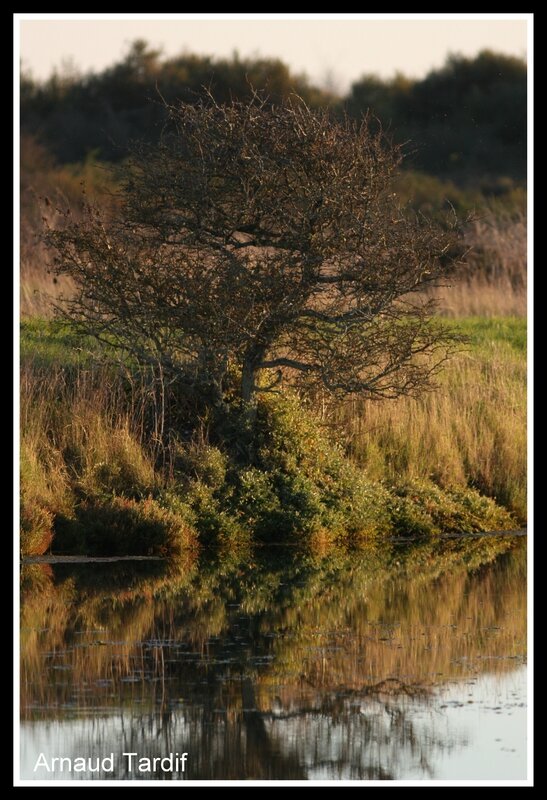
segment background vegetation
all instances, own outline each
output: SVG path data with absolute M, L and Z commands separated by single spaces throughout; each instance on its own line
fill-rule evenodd
M 508 189 L 508 180 L 525 181 L 526 174 L 526 66 L 522 60 L 483 50 L 475 59 L 451 55 L 445 65 L 420 80 L 411 80 L 400 74 L 388 81 L 366 74 L 353 84 L 346 98 L 311 85 L 305 76 L 292 74 L 286 65 L 275 59 L 241 59 L 237 54 L 228 60 L 187 54 L 166 60 L 143 41 L 135 41 L 122 61 L 98 74 L 81 75 L 77 72 L 55 73 L 43 84 L 24 74 L 21 86 L 21 120 L 23 133 L 40 132 L 40 138 L 62 164 L 82 161 L 92 152 L 105 161 L 123 158 L 132 139 L 158 140 L 165 112 L 160 96 L 170 103 L 179 100 L 192 102 L 205 85 L 219 103 L 250 97 L 253 90 L 266 90 L 273 104 L 297 92 L 311 107 L 328 106 L 357 118 L 370 109 L 401 143 L 411 140 L 412 164 L 427 173 L 482 187 L 483 191 L 500 194 Z
M 472 59 L 452 55 L 444 67 L 417 81 L 399 75 L 389 81 L 366 75 L 353 84 L 347 97 L 339 97 L 310 84 L 304 76 L 293 75 L 280 60 L 217 59 L 192 55 L 166 59 L 142 41 L 135 42 L 123 60 L 98 74 L 81 75 L 76 71 L 56 72 L 43 84 L 24 73 L 21 80 L 22 313 L 50 313 L 40 291 L 58 292 L 63 289 L 45 274 L 43 252 L 37 242 L 44 216 L 51 222 L 59 222 L 55 208 L 76 210 L 81 201 L 82 181 L 91 197 L 100 190 L 103 207 L 115 202 L 116 183 L 108 164 L 125 159 L 131 140 L 157 141 L 167 114 L 163 102 L 194 101 L 205 86 L 217 101 L 248 98 L 253 90 L 264 90 L 275 104 L 295 91 L 312 107 L 329 106 L 333 112 L 359 118 L 370 110 L 397 143 L 404 143 L 405 163 L 396 188 L 401 202 L 433 217 L 452 208 L 461 217 L 474 212 L 477 221 L 469 228 L 469 243 L 476 248 L 465 283 L 459 287 L 457 305 L 472 303 L 472 313 L 495 315 L 498 302 L 503 313 L 525 313 L 526 228 L 526 66 L 523 61 L 486 51 Z M 43 195 L 54 201 L 44 209 L 36 201 Z M 453 295 L 448 311 L 455 314 Z

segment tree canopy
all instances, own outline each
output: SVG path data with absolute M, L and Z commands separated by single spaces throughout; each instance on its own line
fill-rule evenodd
M 297 386 L 316 386 L 335 394 L 359 393 L 372 397 L 390 397 L 422 391 L 445 358 L 453 337 L 432 318 L 433 304 L 419 295 L 422 290 L 450 273 L 460 249 L 455 230 L 437 227 L 400 209 L 391 185 L 400 161 L 399 151 L 366 121 L 336 120 L 326 110 L 313 111 L 298 97 L 274 106 L 255 96 L 248 101 L 220 105 L 209 96 L 198 103 L 168 106 L 169 123 L 159 144 L 140 143 L 121 170 L 121 206 L 114 219 L 108 220 L 90 204 L 83 218 L 47 235 L 56 252 L 55 272 L 73 277 L 77 290 L 62 308 L 82 329 L 144 363 L 158 364 L 169 380 L 191 383 L 221 400 L 237 374 L 241 400 L 252 405 L 257 392 L 272 390 L 288 374 Z

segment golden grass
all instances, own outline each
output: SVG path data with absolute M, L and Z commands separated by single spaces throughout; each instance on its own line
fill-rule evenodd
M 486 317 L 509 316 L 526 316 L 527 306 L 527 231 L 526 220 L 523 216 L 512 220 L 488 217 L 472 224 L 466 234 L 466 242 L 470 248 L 467 265 L 461 277 L 452 286 L 437 288 L 429 293 L 438 300 L 441 314 L 447 317 L 482 316 Z
M 42 541 L 37 534 L 48 514 L 73 517 L 75 500 L 85 498 L 99 498 L 113 491 L 131 496 L 146 497 L 159 485 L 160 479 L 154 468 L 153 461 L 143 447 L 129 409 L 123 407 L 116 393 L 111 373 L 98 367 L 93 370 L 79 369 L 74 377 L 68 379 L 64 367 L 37 368 L 31 363 L 23 366 L 21 373 L 20 411 L 21 427 L 20 451 L 22 519 L 27 519 L 29 530 L 22 537 L 22 547 L 26 554 L 44 552 L 33 540 Z M 33 531 L 31 521 L 36 520 Z
M 84 488 L 88 480 L 100 483 L 101 468 L 115 465 L 128 485 L 147 491 L 155 486 L 155 474 L 151 459 L 146 457 L 136 429 L 137 421 L 119 397 L 117 382 L 109 369 L 98 367 L 76 370 L 74 376 L 68 379 L 63 366 L 52 366 L 46 369 L 35 369 L 31 363 L 23 366 L 21 373 L 21 442 L 24 461 L 31 470 L 35 464 L 47 465 L 50 472 L 57 472 L 59 483 L 68 469 L 79 476 Z M 33 486 L 40 485 L 39 477 L 35 476 Z M 116 482 L 115 475 L 110 475 L 108 480 Z M 60 458 L 59 462 L 55 470 L 55 460 Z
M 397 483 L 406 478 L 429 478 L 442 487 L 468 485 L 493 498 L 516 514 L 522 522 L 526 517 L 526 476 L 527 454 L 526 419 L 526 362 L 522 355 L 500 342 L 493 341 L 480 349 L 462 353 L 452 360 L 441 377 L 439 389 L 416 399 L 404 397 L 390 403 L 356 400 L 337 411 L 336 420 L 343 422 L 348 433 L 351 453 L 364 468 L 371 479 Z
M 504 277 L 493 280 L 480 273 L 461 279 L 452 286 L 439 288 L 429 294 L 439 302 L 439 312 L 443 317 L 456 318 L 470 316 L 496 317 L 503 316 L 512 316 L 525 317 L 527 309 L 527 296 L 526 287 L 514 287 L 510 281 Z
M 54 305 L 63 297 L 70 297 L 73 292 L 73 280 L 64 276 L 56 278 L 48 273 L 47 268 L 48 256 L 44 246 L 36 244 L 31 252 L 27 252 L 21 259 L 20 306 L 21 318 L 33 317 L 52 318 L 54 311 Z

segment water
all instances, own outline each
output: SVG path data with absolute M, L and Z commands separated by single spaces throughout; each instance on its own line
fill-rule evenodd
M 423 544 L 394 543 L 351 553 L 337 550 L 315 553 L 280 550 L 192 556 L 176 567 L 161 563 L 136 563 L 32 565 L 23 568 L 21 638 L 21 777 L 28 779 L 190 780 L 211 779 L 505 780 L 526 779 L 526 540 L 502 537 Z

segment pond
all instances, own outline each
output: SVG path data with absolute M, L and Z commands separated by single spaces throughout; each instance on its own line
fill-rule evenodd
M 21 778 L 33 780 L 232 780 L 434 780 L 526 779 L 526 539 L 503 536 L 421 543 L 392 542 L 351 551 L 304 552 L 282 548 L 191 554 L 181 563 L 35 564 L 23 566 L 21 613 Z

